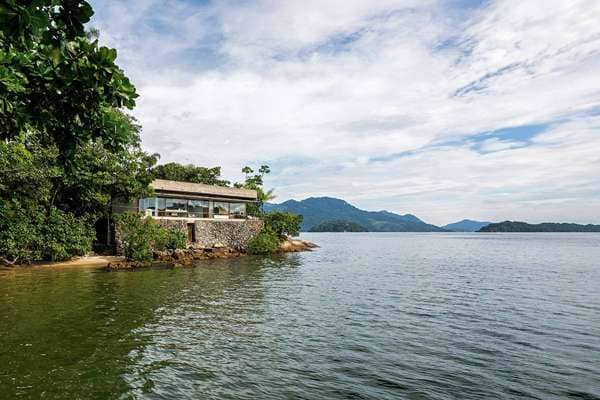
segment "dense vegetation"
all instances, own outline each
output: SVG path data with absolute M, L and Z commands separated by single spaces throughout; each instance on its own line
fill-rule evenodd
M 361 225 L 351 221 L 341 220 L 329 220 L 320 223 L 310 228 L 310 232 L 367 232 L 367 229 Z
M 272 254 L 278 251 L 280 241 L 277 235 L 273 232 L 268 230 L 264 230 L 255 237 L 249 241 L 246 250 L 249 254 L 258 255 L 263 255 Z
M 492 223 L 480 229 L 479 232 L 600 232 L 600 225 L 591 225 L 593 224 L 584 225 L 569 223 L 552 223 L 530 224 L 524 222 L 512 221 L 506 221 L 499 223 Z
M 92 226 L 100 217 L 109 215 L 111 200 L 116 197 L 130 198 L 145 193 L 151 178 L 149 168 L 156 163 L 157 157 L 142 152 L 139 145 L 139 128 L 133 119 L 121 111 L 135 106 L 136 90 L 115 62 L 117 51 L 99 45 L 94 35 L 86 33 L 83 26 L 94 12 L 86 1 L 59 2 L 48 0 L 25 2 L 8 0 L 0 2 L 0 168 L 0 255 L 3 263 L 26 262 L 42 259 L 55 260 L 64 259 L 87 252 L 95 236 Z
M 354 222 L 362 226 L 372 232 L 424 232 L 445 231 L 437 226 L 428 224 L 411 214 L 400 215 L 385 211 L 379 211 L 375 212 L 362 210 L 355 207 L 343 200 L 329 197 L 320 197 L 318 198 L 310 198 L 300 201 L 290 200 L 280 204 L 269 204 L 264 208 L 268 211 L 274 210 L 290 212 L 303 215 L 304 219 L 301 228 L 302 231 L 308 231 L 314 226 L 322 222 L 330 220 L 342 220 Z
M 208 168 L 172 163 L 154 167 L 159 157 L 142 152 L 140 145 L 140 126 L 125 112 L 135 107 L 136 89 L 116 64 L 117 50 L 98 45 L 98 33 L 85 31 L 84 26 L 93 14 L 90 4 L 83 0 L 36 0 L 32 1 L 0 0 L 0 263 L 10 264 L 40 260 L 63 260 L 89 251 L 95 238 L 94 224 L 111 219 L 111 204 L 115 198 L 121 201 L 151 195 L 149 183 L 155 178 L 180 180 L 227 186 L 231 183 L 222 179 L 220 167 Z M 274 198 L 272 191 L 263 191 L 263 177 L 270 172 L 269 166 L 261 166 L 256 174 L 250 167 L 244 167 L 245 181 L 234 185 L 258 190 L 260 203 L 248 209 L 250 215 L 261 215 L 263 203 Z M 145 245 L 134 251 L 145 257 L 149 254 Z
M 161 251 L 187 248 L 187 237 L 186 232 L 180 229 L 163 227 L 150 217 L 145 218 L 141 218 L 138 213 L 129 212 L 115 216 L 117 233 L 121 239 L 123 253 L 128 259 L 136 261 L 151 261 L 153 258 L 153 251 Z
M 251 254 L 271 254 L 279 250 L 279 244 L 290 236 L 298 236 L 303 218 L 302 216 L 287 212 L 275 212 L 263 214 L 264 228 L 262 232 L 256 237 L 250 241 L 247 248 L 247 252 Z
M 160 165 L 153 168 L 152 173 L 156 179 L 163 179 L 207 184 L 212 185 L 227 186 L 231 185 L 229 181 L 221 179 L 221 168 L 219 167 L 208 168 L 192 165 L 194 164 L 182 165 L 174 162 Z

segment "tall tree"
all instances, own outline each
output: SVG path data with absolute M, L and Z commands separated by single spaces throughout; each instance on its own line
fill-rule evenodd
M 115 62 L 116 50 L 100 46 L 95 35 L 86 34 L 84 26 L 94 12 L 85 0 L 0 0 L 0 171 L 0 259 L 10 263 L 15 260 L 62 259 L 86 252 L 95 236 L 91 227 L 95 220 L 110 213 L 110 200 L 115 197 L 129 198 L 145 193 L 152 178 L 150 169 L 156 162 L 158 156 L 145 154 L 140 148 L 139 125 L 121 110 L 135 106 L 136 90 Z
M 124 121 L 113 112 L 122 107 L 133 108 L 137 95 L 134 87 L 121 69 L 115 64 L 116 50 L 100 46 L 97 40 L 90 40 L 84 31 L 84 25 L 94 13 L 88 2 L 81 0 L 34 0 L 30 1 L 2 0 L 0 4 L 0 139 L 14 139 L 24 132 L 43 132 L 57 147 L 61 156 L 69 162 L 78 146 L 93 140 L 102 140 L 105 146 L 111 150 L 118 150 L 127 145 L 128 137 L 120 135 L 123 131 L 119 125 Z
M 245 175 L 245 179 L 244 183 L 236 183 L 235 186 L 255 190 L 257 191 L 257 206 L 250 206 L 247 211 L 249 215 L 253 215 L 258 216 L 264 213 L 264 204 L 276 198 L 274 194 L 274 189 L 266 190 L 263 187 L 265 174 L 266 175 L 270 173 L 270 167 L 267 165 L 261 165 L 257 173 L 249 166 L 245 166 L 242 171 Z

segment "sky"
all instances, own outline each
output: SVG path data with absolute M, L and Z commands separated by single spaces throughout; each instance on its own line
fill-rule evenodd
M 96 13 L 90 26 L 100 29 L 100 42 L 118 50 L 118 61 L 140 93 L 133 115 L 141 122 L 144 149 L 161 154 L 161 163 L 176 161 L 204 166 L 222 166 L 224 177 L 240 182 L 242 166 L 272 166 L 265 186 L 275 188 L 278 202 L 317 196 L 339 197 L 363 209 L 411 213 L 429 222 L 441 225 L 465 218 L 494 221 L 513 220 L 600 223 L 600 0 L 446 0 L 260 0 L 204 1 L 182 0 L 91 0 Z

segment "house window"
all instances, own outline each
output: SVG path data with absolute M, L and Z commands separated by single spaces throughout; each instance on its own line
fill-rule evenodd
M 244 203 L 230 203 L 230 218 L 242 219 L 246 217 L 246 204 Z
M 188 213 L 188 207 L 187 200 L 183 199 L 172 199 L 168 198 L 164 200 L 166 205 L 165 210 L 165 215 L 171 217 L 187 217 Z
M 209 202 L 202 200 L 188 200 L 188 216 L 192 218 L 209 218 Z
M 216 217 L 227 217 L 229 214 L 229 203 L 225 202 L 214 202 L 213 205 L 213 215 Z
M 236 219 L 244 219 L 247 215 L 246 203 L 234 202 L 182 199 L 172 198 L 151 197 L 139 199 L 139 211 L 145 215 L 156 217 L 189 218 L 212 218 L 210 217 L 225 219 L 229 218 Z
M 162 200 L 162 208 L 164 212 L 164 199 L 150 198 L 142 198 L 139 202 L 139 211 L 145 215 L 152 216 L 157 216 L 157 210 L 161 202 L 159 201 Z
M 157 211 L 157 215 L 160 216 L 166 216 L 166 199 L 164 198 L 154 198 L 155 206 Z

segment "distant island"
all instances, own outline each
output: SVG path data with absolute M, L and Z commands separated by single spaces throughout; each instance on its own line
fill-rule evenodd
M 583 225 L 571 223 L 548 223 L 532 224 L 516 221 L 505 221 L 498 223 L 492 223 L 481 228 L 478 232 L 600 232 L 600 225 L 593 225 L 591 224 Z
M 338 220 L 355 223 L 370 232 L 446 232 L 442 228 L 425 222 L 413 215 L 409 214 L 401 215 L 386 211 L 366 211 L 358 208 L 341 199 L 326 197 L 312 197 L 301 201 L 289 200 L 279 204 L 266 203 L 264 207 L 265 211 L 289 211 L 293 213 L 303 215 L 304 219 L 300 231 L 309 231 L 314 227 L 322 223 Z
M 320 223 L 310 228 L 309 232 L 367 232 L 367 229 L 361 225 L 351 221 L 343 220 L 328 220 Z
M 443 226 L 442 228 L 449 231 L 460 232 L 476 232 L 488 225 L 492 223 L 488 221 L 479 221 L 464 219 L 463 220 Z

